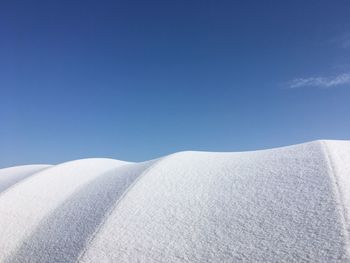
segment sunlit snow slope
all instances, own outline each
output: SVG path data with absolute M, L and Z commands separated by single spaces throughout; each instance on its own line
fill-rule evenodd
M 230 153 L 181 152 L 143 163 L 131 163 L 109 159 L 84 159 L 52 166 L 34 165 L 0 169 L 0 262 L 186 262 L 350 262 L 349 224 L 350 216 L 350 141 L 316 141 L 299 145 L 259 151 Z

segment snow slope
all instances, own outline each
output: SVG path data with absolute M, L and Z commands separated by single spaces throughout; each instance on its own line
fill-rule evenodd
M 130 163 L 109 159 L 84 159 L 53 166 L 28 166 L 0 169 L 0 262 L 252 262 L 350 262 L 349 224 L 350 216 L 350 141 L 315 141 L 309 143 L 267 150 L 231 153 L 181 152 L 143 163 Z
M 50 165 L 23 165 L 25 166 L 9 167 L 11 168 L 0 169 L 0 193 L 4 191 L 16 183 L 26 178 L 27 177 L 32 175 L 46 168 L 50 167 Z

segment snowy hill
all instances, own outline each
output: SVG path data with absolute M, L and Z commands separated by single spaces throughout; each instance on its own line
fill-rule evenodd
M 315 141 L 309 143 L 261 151 L 229 153 L 181 152 L 143 163 L 131 163 L 109 159 L 84 159 L 51 166 L 47 165 L 33 165 L 0 169 L 0 262 L 328 262 L 350 262 L 349 226 L 350 208 L 350 141 Z

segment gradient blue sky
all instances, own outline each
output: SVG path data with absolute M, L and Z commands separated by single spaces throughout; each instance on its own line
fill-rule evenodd
M 9 0 L 0 2 L 0 167 L 33 163 L 55 163 L 86 157 L 109 157 L 133 161 L 147 160 L 181 150 L 236 151 L 259 149 L 292 144 L 318 139 L 350 139 L 350 1 L 300 1 L 241 1 L 167 0 L 84 1 L 24 1 Z

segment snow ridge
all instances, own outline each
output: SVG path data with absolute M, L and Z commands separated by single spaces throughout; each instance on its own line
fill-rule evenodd
M 350 262 L 349 224 L 350 204 L 350 141 L 315 141 L 302 144 L 260 151 L 228 153 L 180 152 L 154 160 L 140 163 L 132 163 L 109 159 L 84 159 L 51 166 L 41 165 L 15 167 L 0 169 L 0 262 L 190 262 Z
M 339 205 L 339 217 L 342 223 L 343 227 L 343 233 L 345 245 L 345 250 L 348 258 L 350 258 L 350 242 L 348 230 L 348 226 L 349 220 L 347 216 L 347 212 L 344 201 L 343 194 L 340 187 L 340 183 L 336 172 L 336 166 L 331 158 L 331 155 L 329 151 L 328 146 L 326 141 L 320 141 L 321 146 L 323 149 L 327 162 L 329 169 L 329 173 L 334 183 L 334 193 L 335 199 Z

